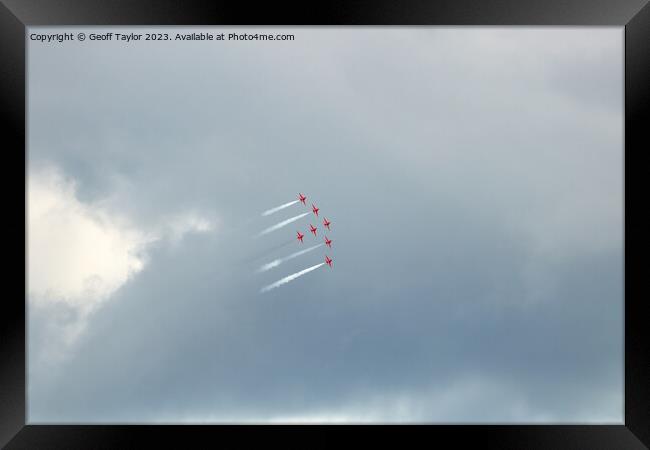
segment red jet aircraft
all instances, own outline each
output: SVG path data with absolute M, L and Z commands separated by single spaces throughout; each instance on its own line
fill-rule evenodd
M 305 195 L 304 197 L 300 192 L 299 194 L 299 200 L 304 204 L 302 205 L 306 205 L 305 201 L 306 199 Z
M 325 258 L 325 262 L 331 267 L 332 267 L 332 261 L 334 260 L 330 259 L 326 254 Z
M 313 203 L 312 205 L 312 210 L 317 217 L 318 215 L 319 208 L 317 208 Z
M 326 220 L 328 219 L 324 218 L 323 224 L 329 231 L 330 229 L 330 223 L 332 222 L 330 222 Z
M 331 247 L 332 240 L 329 240 L 326 235 L 325 238 L 325 243 L 328 247 L 332 248 Z
M 315 236 L 316 236 L 316 232 L 317 228 L 310 224 L 310 230 L 314 235 Z
M 305 236 L 298 231 L 297 234 L 297 240 L 299 240 L 302 244 L 303 242 L 303 237 Z

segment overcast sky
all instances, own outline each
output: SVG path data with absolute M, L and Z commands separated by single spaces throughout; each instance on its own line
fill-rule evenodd
M 533 423 L 623 423 L 623 28 L 568 28 L 302 27 L 247 29 L 251 32 L 295 33 L 292 42 L 28 42 L 28 420 L 32 423 L 302 422 Z M 302 191 L 332 223 L 333 249 L 321 247 L 259 274 L 259 266 L 321 241 L 322 224 L 312 215 L 260 237 L 262 229 L 309 210 L 299 203 L 263 218 L 261 212 L 295 199 Z M 261 287 L 323 261 L 325 253 L 334 259 L 333 269 L 325 266 L 261 295 Z M 30 32 L 116 32 L 118 28 L 31 28 Z M 169 29 L 164 32 L 234 31 L 220 28 Z M 310 222 L 319 227 L 317 239 L 306 231 Z M 303 246 L 294 240 L 296 229 L 306 234 Z

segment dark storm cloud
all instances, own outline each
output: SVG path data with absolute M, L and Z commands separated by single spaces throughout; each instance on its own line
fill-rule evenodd
M 455 30 L 451 29 L 296 29 L 297 42 L 274 45 L 109 45 L 29 48 L 30 164 L 49 160 L 79 182 L 79 198 L 100 201 L 146 228 L 187 207 L 219 218 L 215 232 L 188 235 L 176 246 L 163 240 L 150 247 L 147 265 L 93 314 L 83 335 L 71 345 L 68 358 L 49 371 L 30 363 L 29 418 L 38 422 L 206 421 L 259 420 L 324 416 L 356 421 L 622 421 L 622 31 L 610 29 Z M 262 211 L 292 200 L 301 190 L 332 223 L 333 250 L 311 252 L 262 274 L 253 273 L 260 264 L 298 249 L 284 244 L 299 229 L 305 231 L 313 216 L 270 234 L 262 244 L 250 238 L 263 229 L 304 210 L 301 205 L 262 219 Z M 30 305 L 30 357 L 44 350 L 53 310 Z M 334 270 L 325 266 L 281 288 L 258 296 L 259 287 L 322 261 L 325 252 L 334 258 Z

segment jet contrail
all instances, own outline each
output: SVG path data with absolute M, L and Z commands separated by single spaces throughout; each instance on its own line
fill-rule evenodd
M 280 206 L 270 209 L 266 211 L 261 214 L 263 216 L 267 216 L 286 208 L 299 202 L 299 200 L 295 200 L 290 202 L 289 202 Z
M 295 247 L 296 238 L 292 238 L 280 244 L 270 248 L 265 249 L 263 252 L 255 255 L 250 255 L 252 256 L 245 261 L 252 262 L 257 261 L 268 256 L 268 255 L 289 245 L 294 245 Z
M 272 268 L 276 267 L 285 262 L 309 252 L 324 245 L 323 243 L 318 244 L 300 251 L 296 252 L 285 257 L 276 259 L 262 266 L 258 270 L 258 272 L 264 272 Z
M 320 263 L 313 266 L 293 274 L 279 280 L 267 286 L 263 287 L 260 291 L 260 293 L 264 293 L 269 291 L 280 286 L 290 282 L 301 276 L 318 268 L 326 263 Z
M 310 212 L 307 212 L 291 218 L 290 218 L 272 226 L 264 230 L 260 233 L 259 233 L 258 237 L 281 228 L 297 220 L 310 214 Z

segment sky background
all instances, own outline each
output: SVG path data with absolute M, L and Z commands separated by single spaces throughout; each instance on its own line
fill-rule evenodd
M 166 28 L 160 32 L 288 32 L 297 37 L 288 42 L 28 42 L 28 422 L 33 423 L 409 422 L 422 423 L 623 423 L 623 28 L 258 27 L 254 28 Z M 261 237 L 262 229 L 308 210 L 299 203 L 263 218 L 261 212 L 295 199 L 302 191 L 332 223 L 333 249 L 320 248 L 260 274 L 255 271 L 263 264 L 319 241 L 306 232 L 313 215 Z M 263 295 L 261 287 L 322 261 L 326 252 L 335 261 Z M 116 32 L 117 28 L 30 28 L 30 32 Z M 306 234 L 303 247 L 294 240 L 296 229 Z M 148 32 L 153 29 L 130 27 L 123 31 Z

